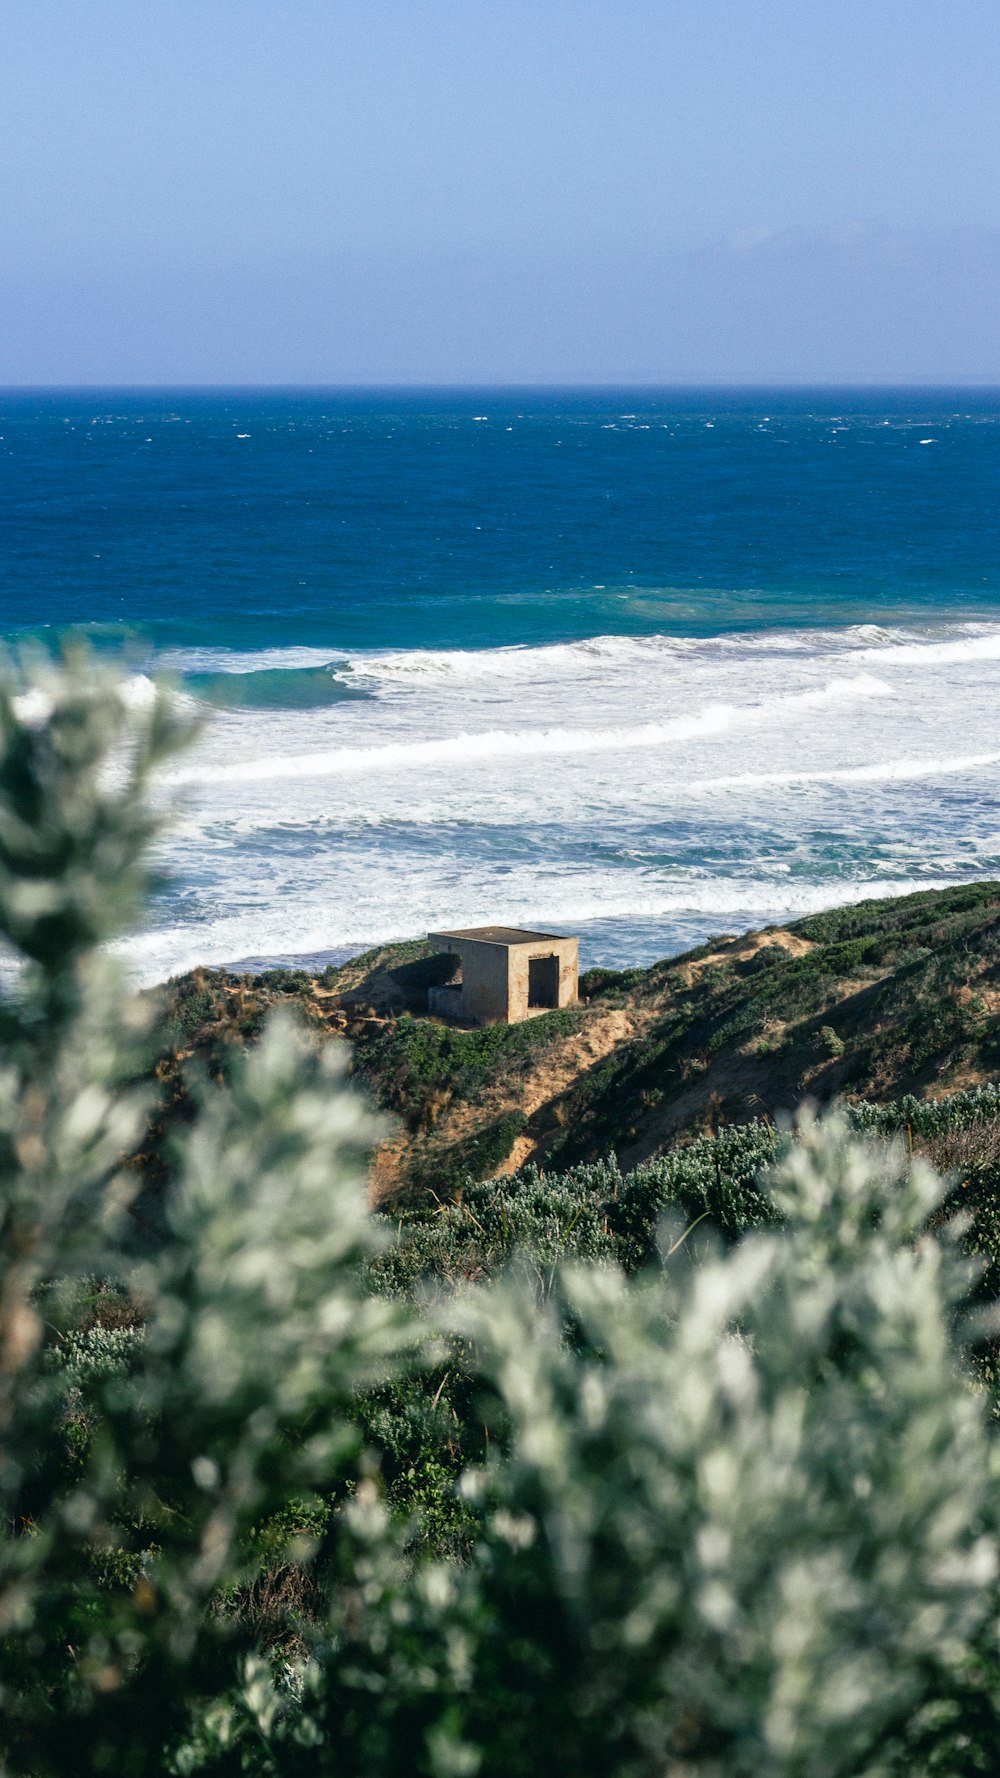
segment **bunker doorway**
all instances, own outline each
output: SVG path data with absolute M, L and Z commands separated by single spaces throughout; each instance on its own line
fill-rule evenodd
M 558 1007 L 560 968 L 558 955 L 529 959 L 528 1005 L 530 1009 L 549 1009 Z

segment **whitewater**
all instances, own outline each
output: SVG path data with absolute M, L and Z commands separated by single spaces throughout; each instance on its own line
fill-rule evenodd
M 173 818 L 161 855 L 170 883 L 153 907 L 149 927 L 125 946 L 144 981 L 202 964 L 312 962 L 436 927 L 497 921 L 581 932 L 585 961 L 645 962 L 716 934 L 781 921 L 835 904 L 1000 873 L 1000 622 L 780 630 L 702 638 L 597 636 L 570 643 L 471 650 L 173 649 L 157 663 L 184 684 L 205 675 L 242 680 L 236 704 L 214 710 L 194 751 L 176 766 L 167 788 Z M 287 696 L 279 709 L 254 702 L 254 680 L 279 675 Z M 293 708 L 297 674 L 328 686 L 326 702 Z
M 174 764 L 159 794 L 172 817 L 161 846 L 163 884 L 126 952 L 147 983 L 199 964 L 310 962 L 451 924 L 522 923 L 580 932 L 585 962 L 644 963 L 704 939 L 847 901 L 1000 874 L 1000 504 L 1000 389 L 631 389 L 0 390 L 0 646 L 54 646 L 68 629 L 124 661 L 139 706 L 164 674 L 205 721 L 196 746 Z

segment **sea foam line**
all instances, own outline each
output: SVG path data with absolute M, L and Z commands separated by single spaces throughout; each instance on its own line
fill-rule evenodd
M 289 756 L 197 768 L 172 776 L 174 786 L 335 776 L 393 770 L 431 764 L 468 764 L 505 758 L 616 752 L 667 746 L 678 741 L 707 738 L 738 728 L 760 726 L 797 710 L 895 695 L 886 683 L 866 674 L 847 679 L 834 680 L 822 687 L 747 706 L 713 704 L 690 716 L 617 728 L 496 730 L 418 741 L 394 742 L 375 747 L 347 747 Z
M 516 925 L 532 920 L 553 930 L 563 926 L 579 929 L 610 920 L 656 923 L 700 917 L 716 932 L 787 921 L 851 903 L 941 888 L 973 878 L 975 873 L 935 873 L 789 883 L 787 879 L 723 878 L 711 883 L 690 879 L 658 882 L 650 877 L 594 884 L 591 872 L 580 872 L 556 885 L 543 880 L 513 895 L 498 908 L 498 915 Z M 410 937 L 438 925 L 469 926 L 483 913 L 480 900 L 442 895 L 440 883 L 415 885 L 403 916 L 396 898 L 357 896 L 349 909 L 336 912 L 310 905 L 294 910 L 292 918 L 276 924 L 272 908 L 221 918 L 196 926 L 176 925 L 132 935 L 112 947 L 133 966 L 142 985 L 151 985 L 174 973 L 201 965 L 226 965 L 245 957 L 309 957 L 362 950 L 372 944 Z
M 337 647 L 291 646 L 240 651 L 219 648 L 169 649 L 158 658 L 162 669 L 182 674 L 211 672 L 245 674 L 261 671 L 325 669 L 348 684 L 360 680 L 391 685 L 457 686 L 464 682 L 592 677 L 661 663 L 666 666 L 688 660 L 730 662 L 743 656 L 844 658 L 845 663 L 872 662 L 884 667 L 1000 660 L 1000 625 L 980 621 L 934 625 L 934 633 L 868 624 L 828 628 L 724 633 L 700 638 L 657 634 L 630 636 L 603 634 L 564 643 L 517 643 L 482 649 L 355 650 Z
M 854 658 L 876 663 L 881 667 L 892 667 L 898 665 L 915 665 L 920 666 L 1000 661 L 1000 632 L 993 633 L 968 636 L 958 639 L 931 641 L 899 641 L 894 639 L 873 647 L 866 647 L 856 653 Z
M 957 756 L 949 759 L 902 759 L 849 767 L 787 772 L 743 773 L 693 781 L 687 788 L 694 794 L 719 790 L 764 788 L 819 783 L 902 782 L 971 772 L 1000 763 L 1000 751 L 976 755 Z

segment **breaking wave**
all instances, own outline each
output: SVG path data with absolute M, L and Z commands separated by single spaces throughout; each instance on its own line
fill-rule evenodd
M 623 962 L 664 955 L 720 931 L 784 920 L 844 901 L 913 890 L 1000 871 L 1000 623 L 952 623 L 935 627 L 872 625 L 685 639 L 604 635 L 564 644 L 486 649 L 185 651 L 168 662 L 190 690 L 199 684 L 216 708 L 194 755 L 173 777 L 182 815 L 163 856 L 183 886 L 161 902 L 155 926 L 126 949 L 146 981 L 199 962 L 340 955 L 379 940 L 491 919 L 581 931 L 586 960 Z
M 348 699 L 363 699 L 371 696 L 362 686 L 348 683 L 338 673 L 336 663 L 319 666 L 268 667 L 251 670 L 224 670 L 193 672 L 184 675 L 182 682 L 185 692 L 216 709 L 304 710 L 325 708 Z
M 738 727 L 762 727 L 793 712 L 893 695 L 888 684 L 871 676 L 860 675 L 794 694 L 745 706 L 712 705 L 692 715 L 660 722 L 589 729 L 553 728 L 464 732 L 443 738 L 390 743 L 380 746 L 344 748 L 301 755 L 240 761 L 175 775 L 174 783 L 239 782 L 331 776 L 534 757 L 622 752 L 666 747 L 675 742 L 719 736 Z

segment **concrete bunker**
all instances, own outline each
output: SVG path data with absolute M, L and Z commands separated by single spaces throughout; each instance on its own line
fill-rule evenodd
M 487 926 L 478 928 L 429 933 L 429 941 L 456 959 L 451 980 L 428 991 L 428 1011 L 444 1018 L 475 1025 L 518 1022 L 542 1012 L 575 1004 L 578 997 L 578 938 L 504 926 Z

